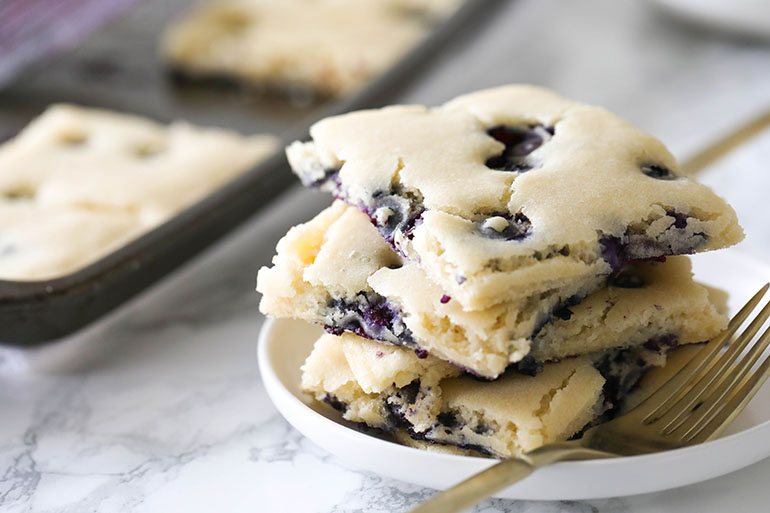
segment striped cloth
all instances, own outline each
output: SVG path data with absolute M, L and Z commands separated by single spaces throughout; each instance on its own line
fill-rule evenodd
M 68 48 L 99 26 L 123 11 L 138 0 L 0 0 L 0 85 L 6 82 L 26 64 L 57 51 Z

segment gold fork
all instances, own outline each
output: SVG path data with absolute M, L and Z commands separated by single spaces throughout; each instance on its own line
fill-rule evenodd
M 757 307 L 770 286 L 766 283 L 731 320 L 725 332 L 705 345 L 682 369 L 640 404 L 626 414 L 587 430 L 580 439 L 543 446 L 526 454 L 521 458 L 502 461 L 449 489 L 436 495 L 409 513 L 450 513 L 462 511 L 498 491 L 519 481 L 541 467 L 559 461 L 592 459 L 603 457 L 640 455 L 698 444 L 716 438 L 744 408 L 770 375 L 770 355 L 757 367 L 758 362 L 770 343 L 770 328 L 764 331 L 750 348 L 746 350 L 770 315 L 770 302 L 765 305 L 745 330 L 733 339 L 738 329 Z M 727 344 L 726 352 L 719 351 Z
M 681 163 L 680 168 L 685 175 L 691 176 L 701 171 L 762 132 L 770 126 L 770 108 L 759 114 L 718 139 L 713 141 L 696 154 Z

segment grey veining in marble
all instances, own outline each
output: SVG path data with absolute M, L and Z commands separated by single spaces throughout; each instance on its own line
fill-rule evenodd
M 255 342 L 262 319 L 257 313 L 258 296 L 253 292 L 255 269 L 269 262 L 277 239 L 292 225 L 306 219 L 329 203 L 328 197 L 295 189 L 222 243 L 112 315 L 83 332 L 48 347 L 26 351 L 0 347 L 0 509 L 3 513 L 40 512 L 335 512 L 400 512 L 430 496 L 431 490 L 350 469 L 294 431 L 277 413 L 265 395 L 256 367 Z M 605 105 L 662 138 L 677 155 L 685 155 L 770 103 L 770 48 L 756 43 L 725 40 L 657 15 L 645 2 L 597 0 L 579 2 L 522 0 L 508 4 L 480 37 L 465 38 L 459 33 L 453 51 L 430 67 L 430 76 L 404 96 L 403 101 L 436 104 L 465 91 L 516 80 L 551 86 L 572 97 Z M 533 513 L 766 511 L 770 496 L 770 459 L 730 475 L 678 490 L 627 498 L 578 502 L 485 501 L 472 510 L 478 513 Z M 763 259 L 770 253 L 770 235 L 766 199 L 770 186 L 770 132 L 730 156 L 701 176 L 734 204 L 749 235 L 743 248 Z

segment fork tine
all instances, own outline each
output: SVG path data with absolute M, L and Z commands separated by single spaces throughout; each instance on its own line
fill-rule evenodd
M 657 420 L 664 435 L 672 432 L 685 422 L 694 406 L 702 402 L 713 393 L 714 389 L 727 381 L 726 378 L 730 372 L 734 372 L 731 367 L 751 341 L 770 316 L 770 304 L 768 302 L 744 332 L 739 335 L 729 346 L 728 350 L 723 354 L 715 359 L 715 362 L 708 371 L 700 376 L 694 386 L 664 414 Z M 761 352 L 755 356 L 754 362 L 760 356 Z M 752 363 L 747 370 L 751 368 Z
M 712 360 L 725 343 L 736 331 L 756 306 L 770 287 L 770 284 L 765 284 L 730 321 L 725 332 L 711 341 L 704 347 L 676 374 L 629 413 L 636 418 L 642 417 L 643 421 L 647 421 L 661 411 L 666 411 L 672 402 L 683 395 L 699 374 Z
M 770 357 L 767 357 L 759 368 L 741 384 L 741 385 L 732 395 L 729 400 L 719 412 L 704 426 L 687 441 L 688 445 L 705 442 L 717 438 L 735 418 L 739 415 L 770 376 Z
M 716 390 L 675 430 L 671 434 L 679 436 L 683 439 L 688 440 L 697 434 L 718 412 L 718 407 L 723 405 L 723 400 L 735 388 L 736 384 L 743 382 L 747 377 L 754 366 L 770 344 L 770 329 L 767 329 L 750 350 L 731 370 Z

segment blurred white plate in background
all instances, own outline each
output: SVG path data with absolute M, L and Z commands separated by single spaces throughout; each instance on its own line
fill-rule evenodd
M 770 1 L 764 0 L 651 0 L 657 5 L 670 13 L 682 18 L 692 20 L 704 25 L 734 33 L 746 34 L 757 37 L 770 38 Z

